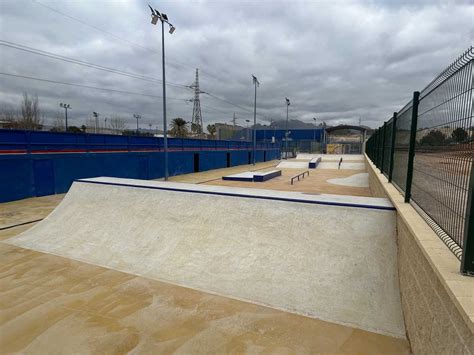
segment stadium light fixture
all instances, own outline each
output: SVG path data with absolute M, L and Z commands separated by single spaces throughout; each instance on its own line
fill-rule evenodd
M 149 5 L 148 5 L 151 11 L 151 21 L 152 25 L 156 25 L 159 19 L 161 21 L 162 35 L 162 71 L 163 93 L 163 129 L 164 163 L 165 167 L 164 168 L 164 177 L 165 181 L 168 180 L 169 175 L 168 166 L 168 152 L 167 129 L 166 95 L 165 72 L 165 49 L 164 26 L 165 23 L 169 25 L 169 33 L 173 34 L 176 28 L 170 23 L 167 15 L 158 11 Z
M 61 107 L 65 109 L 65 129 L 66 133 L 68 129 L 68 117 L 67 113 L 68 109 L 72 109 L 71 108 L 70 104 L 62 103 L 61 101 L 60 106 Z

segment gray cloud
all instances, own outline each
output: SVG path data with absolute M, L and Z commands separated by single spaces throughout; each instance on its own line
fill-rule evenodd
M 200 68 L 200 89 L 249 109 L 244 110 L 206 95 L 200 95 L 204 123 L 230 122 L 234 111 L 241 120 L 252 117 L 253 93 L 251 74 L 257 75 L 261 83 L 258 93 L 259 123 L 267 123 L 271 119 L 282 119 L 286 115 L 284 96 L 291 97 L 290 118 L 310 122 L 315 115 L 331 124 L 357 122 L 360 116 L 364 124 L 374 127 L 380 124 L 410 99 L 412 91 L 422 89 L 427 83 L 471 44 L 474 32 L 474 6 L 468 2 L 326 1 L 285 2 L 281 1 L 165 1 L 158 4 L 178 29 L 173 35 L 166 34 L 167 81 L 188 85 L 194 81 L 194 68 Z M 161 34 L 158 27 L 151 26 L 147 1 L 39 1 L 111 34 L 104 33 L 60 15 L 34 1 L 3 0 L 1 4 L 1 39 L 110 67 L 161 79 Z M 43 111 L 51 115 L 58 111 L 59 101 L 69 102 L 73 108 L 70 115 L 75 124 L 82 124 L 92 111 L 99 111 L 104 117 L 116 114 L 128 119 L 133 127 L 132 113 L 142 113 L 144 124 L 162 125 L 162 99 L 43 83 L 0 76 L 0 103 L 18 105 L 22 91 L 38 94 Z M 0 71 L 54 80 L 162 96 L 161 85 L 67 63 L 0 46 Z M 191 118 L 193 104 L 184 100 L 192 98 L 192 90 L 167 86 L 169 117 Z

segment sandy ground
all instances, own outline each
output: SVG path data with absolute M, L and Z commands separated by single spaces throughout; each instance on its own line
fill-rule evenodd
M 369 354 L 392 353 L 409 354 L 408 341 L 303 316 L 183 287 L 65 258 L 0 243 L 0 276 L 2 304 L 0 311 L 0 348 L 6 352 L 40 353 L 69 352 L 72 348 L 79 352 L 124 353 L 130 351 L 141 353 L 187 353 L 191 352 L 210 353 L 274 352 L 279 353 L 360 353 Z M 63 197 L 53 196 L 48 198 L 30 199 L 0 205 L 0 222 L 5 226 L 44 218 Z M 222 174 L 275 167 L 274 162 L 188 175 L 172 178 L 190 180 L 199 183 L 216 178 Z M 7 239 L 31 228 L 33 224 L 0 230 L 0 239 Z

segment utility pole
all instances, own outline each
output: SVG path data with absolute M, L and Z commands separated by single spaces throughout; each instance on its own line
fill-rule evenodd
M 104 133 L 107 133 L 107 117 L 105 117 L 104 120 Z
M 323 121 L 323 138 L 324 136 L 323 143 L 323 153 L 328 153 L 326 152 L 325 152 L 327 144 L 326 127 L 326 123 L 327 122 Z
M 67 132 L 68 128 L 68 118 L 67 113 L 68 109 L 73 109 L 70 106 L 70 104 L 60 103 L 60 107 L 61 107 L 65 109 L 65 132 Z
M 139 134 L 139 119 L 141 119 L 141 115 L 139 114 L 133 114 L 133 116 L 137 121 L 136 135 L 138 136 Z
M 250 120 L 246 119 L 245 120 L 246 124 L 247 122 L 246 133 L 246 141 L 249 141 L 249 124 Z
M 93 112 L 93 116 L 95 119 L 95 132 L 93 132 L 97 134 L 98 132 L 98 121 L 99 113 L 95 112 Z
M 259 87 L 259 82 L 256 76 L 252 75 L 255 92 L 254 90 L 254 116 L 253 135 L 253 165 L 255 165 L 256 161 L 256 109 L 257 89 L 258 85 Z
M 315 123 L 314 123 L 315 125 L 313 137 L 313 144 L 315 144 L 315 135 L 317 124 L 316 125 L 317 119 L 316 117 L 313 117 L 313 119 Z M 313 152 L 313 149 L 311 149 L 311 152 Z
M 287 112 L 286 117 L 286 123 L 285 142 L 285 159 L 288 159 L 288 142 L 289 130 L 288 132 L 289 126 L 289 114 L 288 116 L 289 110 L 290 100 L 286 97 L 285 96 Z
M 200 94 L 205 92 L 200 91 L 199 86 L 199 79 L 198 68 L 196 68 L 195 83 L 189 87 L 194 88 L 193 111 L 191 125 L 191 130 L 198 135 L 203 134 L 203 125 L 201 109 L 200 102 Z
M 234 128 L 236 125 L 236 116 L 234 111 L 233 116 L 233 120 L 232 120 Z
M 153 8 L 149 5 L 152 14 L 151 15 L 152 18 L 151 23 L 156 26 L 158 20 L 160 20 L 162 25 L 162 63 L 163 101 L 163 123 L 164 131 L 163 135 L 164 141 L 164 163 L 165 167 L 164 176 L 165 181 L 167 181 L 169 176 L 168 165 L 168 153 L 167 130 L 166 102 L 166 95 L 165 72 L 165 52 L 164 29 L 164 24 L 165 22 L 170 26 L 169 31 L 170 35 L 175 31 L 175 27 L 169 22 L 166 14 L 160 12 Z

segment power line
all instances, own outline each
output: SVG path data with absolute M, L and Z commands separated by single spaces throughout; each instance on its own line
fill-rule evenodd
M 54 59 L 99 70 L 108 72 L 141 80 L 158 83 L 162 83 L 162 80 L 157 79 L 152 77 L 147 77 L 142 75 L 129 72 L 109 67 L 107 67 L 73 58 L 64 56 L 38 49 L 12 42 L 0 40 L 0 45 L 19 50 L 42 56 Z M 189 88 L 188 86 L 171 82 L 167 82 L 166 84 L 172 86 L 180 88 Z
M 247 112 L 248 113 L 253 113 L 253 111 L 245 107 L 238 104 L 232 102 L 226 99 L 224 99 L 208 92 L 204 92 L 213 98 L 220 101 L 225 102 L 242 110 Z M 265 118 L 265 119 L 270 120 L 270 118 L 262 114 L 258 113 L 256 114 L 258 115 Z
M 133 92 L 115 89 L 106 88 L 72 83 L 58 81 L 47 79 L 28 76 L 21 75 L 10 73 L 0 72 L 0 76 L 1 75 L 17 78 L 30 80 L 55 84 L 65 85 L 69 86 L 85 88 L 97 90 L 107 91 L 117 93 L 155 98 L 162 98 L 162 96 Z M 189 99 L 185 99 L 170 97 L 166 98 L 179 101 L 189 102 Z M 217 109 L 211 106 L 206 106 L 206 109 L 214 110 L 223 113 L 227 113 Z
M 120 41 L 125 42 L 130 45 L 149 51 L 156 53 L 161 53 L 156 50 L 136 43 L 126 39 L 118 36 L 112 33 L 90 24 L 78 18 L 74 17 L 52 7 L 41 2 L 37 0 L 31 0 L 35 3 L 60 15 L 82 24 L 83 25 L 105 34 L 114 38 Z M 216 99 L 226 102 L 229 104 L 242 109 L 251 113 L 253 112 L 244 107 L 213 95 L 209 93 L 208 94 Z M 215 75 L 208 72 L 208 71 L 201 69 L 201 73 L 206 73 L 210 76 L 219 81 L 223 81 L 222 79 Z M 195 67 L 184 63 L 179 62 L 174 59 L 170 64 L 174 63 L 183 66 L 195 69 Z M 259 113 L 257 115 L 261 116 L 270 121 L 270 118 Z M 187 87 L 178 83 L 173 85 L 179 85 L 176 87 Z
M 54 8 L 41 2 L 36 0 L 32 0 L 32 2 L 37 4 L 49 10 L 76 22 L 112 37 L 117 40 L 124 42 L 131 46 L 135 46 L 144 50 L 159 54 L 160 52 L 156 50 L 139 44 L 116 35 L 103 29 L 96 26 L 90 24 L 78 18 L 72 16 Z M 191 65 L 179 62 L 174 59 L 168 64 L 172 64 L 171 65 L 175 64 L 194 69 L 196 67 Z M 201 69 L 201 72 L 203 72 L 217 80 L 221 81 L 222 79 L 217 76 L 206 71 Z
M 153 95 L 149 94 L 133 92 L 115 89 L 106 88 L 86 85 L 58 81 L 41 78 L 26 76 L 9 73 L 0 72 L 0 75 L 3 75 L 12 77 L 25 79 L 56 84 L 71 86 L 91 89 L 98 90 L 127 94 L 155 98 L 162 98 L 162 96 Z M 170 97 L 166 97 L 169 99 L 182 101 L 186 101 L 187 99 L 176 98 Z

